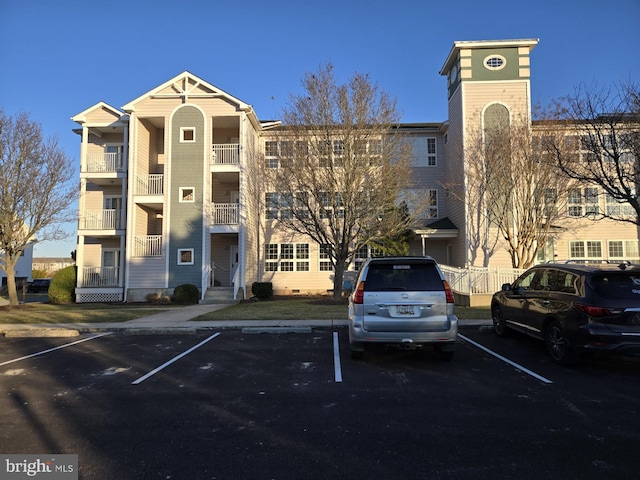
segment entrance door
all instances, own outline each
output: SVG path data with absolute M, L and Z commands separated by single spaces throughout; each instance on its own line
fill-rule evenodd
M 109 250 L 103 250 L 101 274 L 100 276 L 101 282 L 101 286 L 119 286 L 119 275 L 120 253 L 120 249 L 111 249 Z
M 230 284 L 233 285 L 233 277 L 237 268 L 238 268 L 239 259 L 238 248 L 237 246 L 231 246 L 230 249 L 230 266 L 231 264 L 230 273 Z

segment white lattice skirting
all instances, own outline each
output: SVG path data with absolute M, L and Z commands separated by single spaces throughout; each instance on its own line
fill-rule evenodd
M 76 303 L 115 303 L 123 301 L 123 297 L 122 293 L 80 293 L 76 295 Z

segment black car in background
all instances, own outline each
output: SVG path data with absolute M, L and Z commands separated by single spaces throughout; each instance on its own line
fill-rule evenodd
M 623 263 L 618 265 L 608 264 L 587 264 L 568 263 L 564 264 L 542 264 L 529 269 L 511 284 L 503 285 L 502 290 L 493 295 L 491 309 L 496 335 L 507 336 L 513 329 L 544 341 L 547 350 L 552 359 L 559 364 L 571 364 L 577 362 L 581 353 L 598 351 L 640 356 L 640 266 Z
M 27 287 L 27 293 L 39 293 L 48 292 L 51 280 L 47 278 L 41 279 L 34 279 Z

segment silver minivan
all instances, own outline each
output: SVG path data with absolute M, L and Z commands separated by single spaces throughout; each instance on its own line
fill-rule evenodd
M 402 348 L 434 347 L 441 359 L 448 360 L 452 359 L 456 345 L 458 326 L 458 320 L 454 313 L 454 296 L 435 260 L 430 257 L 382 257 L 366 260 L 354 285 L 345 285 L 346 290 L 350 290 L 348 315 L 349 321 L 349 338 L 352 358 L 362 358 L 366 346 L 372 344 L 389 345 Z

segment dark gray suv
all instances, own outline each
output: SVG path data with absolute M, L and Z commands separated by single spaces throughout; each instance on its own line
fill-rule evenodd
M 494 294 L 491 306 L 496 335 L 505 336 L 513 329 L 543 340 L 552 359 L 559 364 L 571 364 L 577 361 L 581 353 L 598 351 L 640 356 L 640 266 L 623 263 L 618 265 L 602 264 L 589 265 L 585 264 L 568 263 L 564 264 L 542 264 L 529 269 L 513 283 L 503 285 L 502 290 Z

